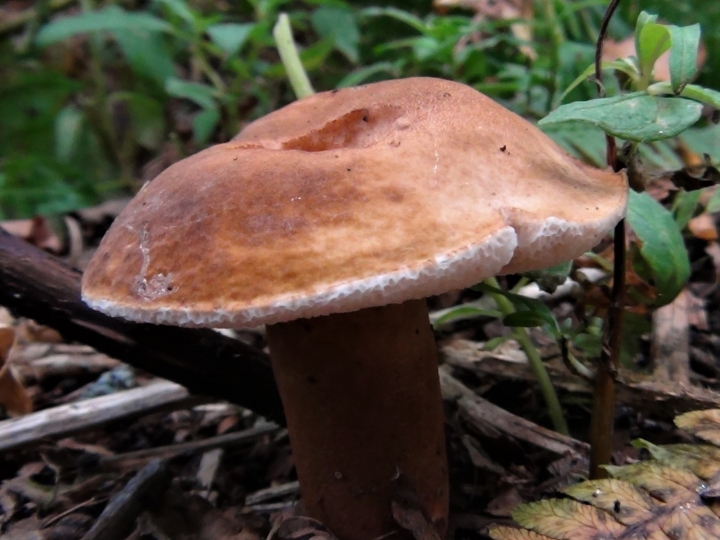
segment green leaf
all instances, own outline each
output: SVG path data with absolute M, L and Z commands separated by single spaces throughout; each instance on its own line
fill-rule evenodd
M 706 211 L 710 213 L 715 213 L 720 212 L 720 189 L 716 189 L 713 193 L 706 206 Z
M 639 15 L 636 22 L 636 26 L 634 35 L 635 39 L 635 49 L 638 55 L 639 65 L 642 65 L 642 58 L 640 55 L 640 51 L 642 50 L 641 39 L 644 27 L 648 24 L 656 23 L 658 17 L 657 16 L 644 11 L 642 11 Z
M 143 94 L 130 92 L 116 92 L 109 97 L 109 103 L 124 102 L 127 108 L 134 138 L 142 146 L 150 150 L 158 150 L 164 138 L 165 122 L 162 104 L 155 100 Z
M 702 108 L 700 104 L 686 99 L 658 97 L 642 92 L 638 92 L 620 96 L 566 104 L 560 107 L 541 120 L 538 125 L 546 127 L 567 122 L 582 122 L 596 126 L 611 135 L 635 142 L 649 142 L 674 137 L 695 123 L 701 116 Z
M 672 43 L 670 50 L 669 66 L 670 70 L 671 83 L 673 90 L 676 94 L 681 92 L 684 87 L 693 79 L 697 71 L 697 58 L 700 42 L 700 36 L 701 32 L 699 23 L 694 25 L 682 27 L 674 26 L 669 26 L 668 28 L 671 35 Z
M 658 24 L 654 22 L 648 22 L 643 25 L 639 38 L 636 41 L 638 45 L 638 61 L 641 73 L 647 77 L 651 73 L 657 59 L 671 47 L 671 35 L 667 26 Z
M 391 7 L 387 8 L 371 7 L 362 10 L 360 15 L 374 17 L 387 16 L 404 23 L 412 27 L 420 33 L 425 34 L 428 32 L 428 26 L 422 19 L 406 11 Z
M 350 73 L 344 77 L 337 83 L 336 87 L 341 88 L 355 86 L 362 84 L 373 78 L 377 75 L 385 74 L 391 77 L 398 76 L 398 67 L 393 62 L 381 62 L 360 68 Z
M 498 310 L 491 310 L 470 306 L 459 306 L 449 310 L 432 323 L 435 328 L 448 323 L 463 320 L 480 317 L 490 317 L 499 319 L 503 316 Z
M 519 312 L 512 313 L 506 316 L 502 320 L 503 324 L 510 327 L 535 327 L 547 324 L 545 317 L 540 313 L 533 311 L 517 311 Z
M 240 50 L 247 40 L 251 32 L 256 25 L 252 23 L 237 24 L 239 23 L 225 23 L 223 24 L 216 24 L 207 28 L 207 32 L 211 40 L 219 47 L 223 50 L 228 57 L 234 56 Z
M 531 317 L 534 322 L 528 326 L 539 326 L 548 325 L 552 334 L 559 334 L 559 327 L 554 315 L 550 309 L 546 304 L 539 300 L 512 293 L 481 283 L 471 287 L 474 289 L 487 294 L 504 296 L 511 301 L 518 313 L 532 313 L 532 315 L 528 315 L 518 319 L 518 322 L 531 322 Z M 527 326 L 524 324 L 516 324 L 516 326 Z
M 607 70 L 611 69 L 625 73 L 631 80 L 635 81 L 639 76 L 639 72 L 636 64 L 630 59 L 618 59 L 610 62 L 606 61 L 602 63 L 602 69 Z M 560 97 L 558 101 L 562 102 L 567 95 L 579 85 L 595 74 L 595 65 L 591 64 L 568 86 Z
M 175 69 L 171 54 L 167 50 L 161 35 L 156 33 L 139 32 L 134 30 L 131 31 L 112 31 L 112 35 L 134 72 L 153 81 L 162 89 L 166 80 L 175 75 Z
M 187 22 L 191 28 L 196 28 L 199 18 L 188 6 L 186 0 L 157 0 L 157 2 L 164 5 L 173 13 Z
M 73 16 L 63 17 L 52 21 L 41 28 L 36 37 L 37 44 L 42 47 L 71 37 L 78 34 L 102 31 L 124 31 L 167 32 L 172 30 L 171 26 L 166 22 L 145 12 L 128 12 L 118 6 L 112 5 L 100 10 L 88 12 Z
M 720 108 L 720 92 L 714 90 L 691 84 L 685 86 L 680 95 L 712 106 L 716 108 Z
M 9 217 L 16 218 L 42 214 L 62 213 L 75 210 L 84 206 L 91 202 L 66 181 L 70 169 L 50 156 L 33 155 L 25 156 L 9 157 L 3 161 L 0 186 L 0 207 L 8 211 Z
M 642 244 L 640 248 L 640 253 L 649 268 L 658 291 L 658 304 L 663 305 L 672 301 L 681 291 L 690 276 L 690 266 L 687 251 L 679 228 L 672 214 L 658 202 L 646 193 L 637 193 L 631 190 L 627 215 L 627 220 Z
M 55 118 L 55 155 L 59 161 L 66 163 L 70 161 L 74 150 L 77 146 L 84 119 L 82 112 L 73 105 L 68 105 L 59 112 Z
M 215 108 L 209 108 L 199 112 L 195 115 L 192 122 L 194 139 L 196 143 L 201 144 L 206 143 L 216 126 L 220 118 L 220 112 Z
M 332 40 L 336 48 L 348 58 L 351 62 L 356 63 L 359 61 L 359 49 L 360 35 L 354 14 L 352 10 L 332 7 L 321 7 L 311 14 L 311 21 L 314 28 L 320 37 Z
M 683 229 L 694 215 L 696 209 L 697 209 L 702 191 L 698 190 L 687 192 L 681 189 L 673 201 L 673 213 L 679 229 Z
M 216 107 L 215 98 L 215 90 L 211 87 L 204 84 L 184 81 L 173 77 L 166 80 L 165 89 L 168 94 L 174 97 L 187 99 L 195 103 L 205 109 L 213 109 Z

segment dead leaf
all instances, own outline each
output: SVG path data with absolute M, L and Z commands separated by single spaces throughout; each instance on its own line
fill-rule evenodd
M 700 165 L 687 167 L 667 173 L 675 186 L 686 191 L 693 191 L 717 185 L 720 181 L 720 171 L 710 163 L 707 162 Z
M 654 460 L 623 466 L 608 466 L 609 479 L 586 481 L 562 490 L 571 499 L 548 499 L 533 503 L 520 505 L 513 513 L 513 517 L 526 530 L 493 526 L 488 534 L 495 540 L 544 540 L 643 539 L 660 540 L 694 538 L 703 539 L 720 538 L 720 446 L 681 444 L 658 446 L 641 440 L 633 442 L 633 446 L 648 449 Z M 687 413 L 675 419 L 678 427 L 716 444 L 720 441 L 720 410 Z
M 395 480 L 395 491 L 391 505 L 392 515 L 397 524 L 404 529 L 410 531 L 416 540 L 440 540 L 440 537 L 421 505 L 417 491 L 407 476 L 398 470 L 398 476 Z
M 266 540 L 337 540 L 333 534 L 321 523 L 315 519 L 303 516 L 292 516 L 279 519 L 269 534 Z
M 522 501 L 522 497 L 516 487 L 512 486 L 503 490 L 500 494 L 490 501 L 485 510 L 490 514 L 497 517 L 510 517 L 513 511 L 518 505 Z
M 718 232 L 713 217 L 707 213 L 703 213 L 691 219 L 688 223 L 688 228 L 695 237 L 703 240 L 714 241 L 718 239 Z
M 489 531 L 490 537 L 494 540 L 555 540 L 547 536 L 523 529 L 504 526 L 493 526 Z
M 16 334 L 16 339 L 19 345 L 25 345 L 31 343 L 62 343 L 65 341 L 58 332 L 52 328 L 40 324 L 30 319 L 21 318 L 15 328 Z
M 701 298 L 697 297 L 688 290 L 686 290 L 687 298 L 687 312 L 689 324 L 699 330 L 704 331 L 710 330 L 705 305 L 705 301 Z
M 720 245 L 716 242 L 711 242 L 706 246 L 705 251 L 711 258 L 713 262 L 715 269 L 716 275 L 720 275 Z
M 545 534 L 554 538 L 570 538 L 587 539 L 598 537 L 611 538 L 617 538 L 627 528 L 606 514 L 601 509 L 572 500 L 556 500 L 545 500 L 520 506 L 513 514 L 514 519 L 523 526 L 541 534 Z
M 679 428 L 684 430 L 699 438 L 718 446 L 720 446 L 720 410 L 714 409 L 705 411 L 695 411 L 683 414 L 675 418 L 675 425 Z
M 11 366 L 11 354 L 15 340 L 15 331 L 13 327 L 0 327 L 0 404 L 10 416 L 18 416 L 28 414 L 32 412 L 33 408 L 32 400 L 26 390 L 16 376 Z
M 41 216 L 37 216 L 28 220 L 12 220 L 0 222 L 0 226 L 8 232 L 24 240 L 41 249 L 57 254 L 62 251 L 63 244 L 59 237 L 53 230 L 47 218 Z
M 416 540 L 441 540 L 438 534 L 429 522 L 420 509 L 401 506 L 398 502 L 392 500 L 392 513 L 395 520 L 401 527 L 411 532 Z

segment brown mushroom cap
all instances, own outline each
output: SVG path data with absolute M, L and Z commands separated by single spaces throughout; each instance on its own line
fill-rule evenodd
M 287 106 L 249 125 L 231 142 L 212 147 L 174 165 L 144 187 L 112 225 L 83 278 L 83 298 L 92 306 L 110 314 L 140 321 L 186 325 L 243 327 L 342 312 L 419 298 L 470 285 L 492 275 L 542 268 L 576 257 L 595 245 L 625 213 L 627 187 L 625 175 L 594 169 L 570 157 L 533 125 L 467 86 L 439 79 L 413 78 L 318 94 Z

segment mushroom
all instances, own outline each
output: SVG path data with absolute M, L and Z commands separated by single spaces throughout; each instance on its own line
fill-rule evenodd
M 436 349 L 423 297 L 474 284 L 490 276 L 545 267 L 578 256 L 596 244 L 625 213 L 627 187 L 625 175 L 591 168 L 569 156 L 531 124 L 466 85 L 430 78 L 409 78 L 318 94 L 294 103 L 250 124 L 233 141 L 215 146 L 173 165 L 143 188 L 121 214 L 103 240 L 83 277 L 83 297 L 88 304 L 106 313 L 138 321 L 175 325 L 241 328 L 265 324 L 273 367 L 285 408 L 293 453 L 306 512 L 344 540 L 370 540 L 397 529 L 391 510 L 400 474 L 441 537 L 447 527 L 448 477 Z

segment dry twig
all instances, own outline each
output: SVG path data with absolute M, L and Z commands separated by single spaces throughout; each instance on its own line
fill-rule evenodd
M 14 419 L 0 422 L 0 452 L 29 445 L 48 437 L 66 436 L 73 433 L 94 428 L 119 419 L 146 414 L 169 408 L 185 408 L 206 399 L 191 396 L 185 388 L 168 381 L 161 381 L 143 387 L 48 409 Z

